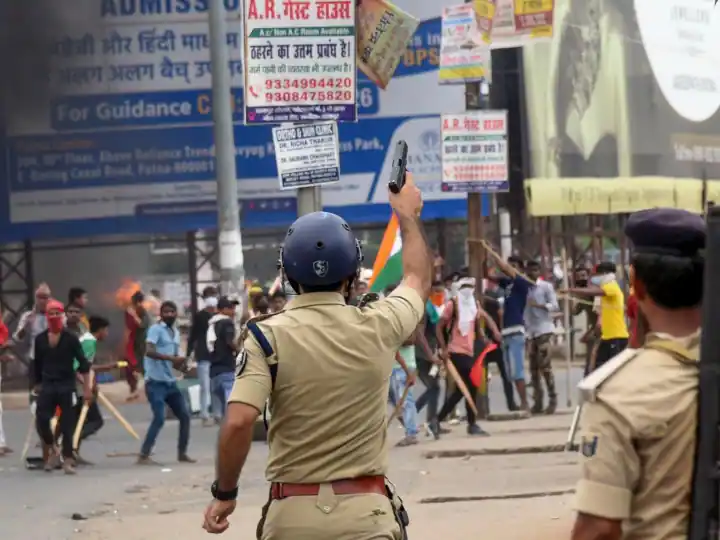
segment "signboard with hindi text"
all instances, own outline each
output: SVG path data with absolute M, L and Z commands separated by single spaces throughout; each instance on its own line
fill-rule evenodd
M 440 52 L 439 83 L 444 84 L 461 84 L 470 81 L 490 80 L 491 71 L 490 66 L 490 46 L 485 42 L 472 4 L 463 4 L 445 8 L 442 17 L 442 40 Z
M 542 40 L 551 39 L 553 34 L 553 17 L 555 0 L 474 0 L 474 5 L 479 25 L 485 29 L 484 36 L 489 43 L 492 49 L 519 47 Z
M 419 24 L 418 20 L 386 0 L 362 0 L 358 8 L 358 58 L 360 70 L 381 88 L 385 89 L 393 76 Z
M 325 120 L 356 121 L 356 65 L 355 12 L 353 0 L 282 0 L 274 3 L 261 0 L 246 0 L 244 12 L 245 44 L 245 120 L 247 124 L 259 124 Z
M 442 115 L 441 121 L 442 155 L 442 190 L 452 192 L 500 192 L 509 190 L 507 131 L 507 110 L 485 110 L 454 114 Z
M 279 180 L 281 190 L 287 190 L 335 183 L 340 180 L 340 167 L 339 148 L 337 124 L 333 121 L 293 126 L 287 125 L 273 128 L 272 132 Z

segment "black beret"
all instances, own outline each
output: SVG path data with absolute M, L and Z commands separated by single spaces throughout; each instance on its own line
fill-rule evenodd
M 706 225 L 704 219 L 700 216 L 684 210 L 671 208 L 654 208 L 633 213 L 629 218 L 625 227 L 625 234 L 632 241 L 636 252 L 641 253 L 663 254 L 684 257 L 694 257 L 705 247 L 706 231 Z

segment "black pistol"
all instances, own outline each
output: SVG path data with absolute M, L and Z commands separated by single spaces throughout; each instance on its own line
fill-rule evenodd
M 401 191 L 405 183 L 405 178 L 407 167 L 407 163 L 408 145 L 404 140 L 400 140 L 397 144 L 394 151 L 392 162 L 391 176 L 388 185 L 388 187 L 392 193 L 396 194 Z

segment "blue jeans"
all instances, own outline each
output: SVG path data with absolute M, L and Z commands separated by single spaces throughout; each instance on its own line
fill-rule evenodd
M 506 365 L 511 379 L 517 381 L 525 380 L 524 362 L 525 348 L 525 336 L 520 333 L 504 336 L 502 341 L 504 360 Z
M 212 410 L 215 415 L 219 415 L 220 406 L 211 390 L 210 371 L 210 360 L 197 360 L 197 373 L 200 385 L 200 406 L 201 410 L 200 414 L 202 419 L 209 419 L 209 412 Z
M 418 432 L 416 404 L 411 387 L 404 402 L 402 413 L 406 436 L 417 436 Z M 390 380 L 391 392 L 398 401 L 403 395 L 407 379 L 405 372 L 402 368 L 395 367 L 392 372 Z
M 235 374 L 231 372 L 218 374 L 211 379 L 211 383 L 213 396 L 219 403 L 219 408 L 217 409 L 216 416 L 220 418 L 224 417 L 227 409 L 227 405 L 230 394 L 232 390 L 235 379 Z
M 146 457 L 150 455 L 165 421 L 165 405 L 169 406 L 179 423 L 178 455 L 186 454 L 189 442 L 190 418 L 183 395 L 175 383 L 146 380 L 145 387 L 147 399 L 152 411 L 153 417 L 141 449 L 141 456 Z

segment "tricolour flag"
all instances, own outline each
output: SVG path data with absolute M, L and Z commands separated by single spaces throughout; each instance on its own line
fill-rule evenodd
M 369 284 L 371 292 L 381 293 L 389 286 L 398 284 L 402 278 L 403 274 L 402 257 L 402 242 L 397 217 L 393 214 L 387 226 L 376 258 L 373 267 L 373 273 Z

